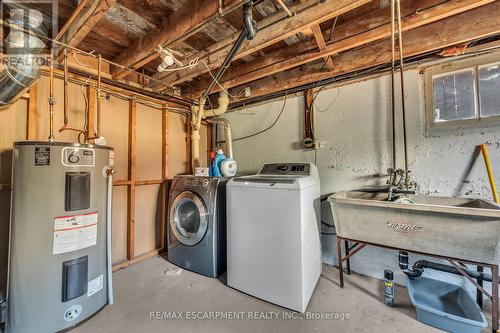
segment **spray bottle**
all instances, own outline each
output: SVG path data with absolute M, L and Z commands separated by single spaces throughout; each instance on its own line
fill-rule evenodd
M 385 270 L 384 273 L 384 300 L 385 304 L 389 306 L 393 306 L 395 305 L 394 300 L 394 285 L 393 278 L 394 280 L 393 272 L 390 270 Z

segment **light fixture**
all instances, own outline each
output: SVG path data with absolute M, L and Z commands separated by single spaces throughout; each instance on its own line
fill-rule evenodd
M 162 63 L 157 67 L 158 72 L 163 72 L 167 70 L 167 68 L 175 64 L 179 67 L 184 67 L 183 63 L 176 58 L 176 55 L 182 57 L 184 56 L 180 53 L 176 51 L 160 45 L 159 45 L 156 49 L 162 59 Z
M 174 64 L 174 59 L 171 54 L 168 54 L 168 53 L 164 55 L 162 63 L 159 66 L 158 64 L 158 69 L 157 67 L 158 72 L 162 72 L 166 70 L 166 69 Z

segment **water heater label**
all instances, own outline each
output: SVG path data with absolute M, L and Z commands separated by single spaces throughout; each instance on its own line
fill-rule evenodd
M 35 166 L 46 166 L 50 165 L 50 147 L 35 146 L 35 157 L 34 155 L 35 160 Z
M 95 164 L 95 157 L 94 150 L 90 148 L 70 147 L 65 147 L 62 151 L 62 164 L 65 166 L 89 166 L 93 167 Z
M 98 213 L 94 212 L 90 213 L 68 216 L 54 217 L 54 233 L 53 254 L 60 254 L 78 250 L 96 245 L 97 241 L 97 235 Z
M 96 278 L 88 282 L 88 286 L 87 297 L 89 297 L 93 295 L 99 291 L 103 288 L 103 275 L 101 275 Z

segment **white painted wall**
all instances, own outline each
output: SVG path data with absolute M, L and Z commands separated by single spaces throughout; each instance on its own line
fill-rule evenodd
M 316 151 L 316 161 L 321 177 L 322 194 L 365 187 L 369 185 L 385 184 L 386 179 L 374 179 L 373 175 L 386 172 L 391 163 L 390 76 L 384 76 L 335 88 L 325 89 L 318 94 L 315 103 L 317 111 L 317 140 L 326 141 L 326 148 Z M 482 157 L 475 162 L 469 175 L 464 179 L 465 172 L 469 169 L 476 145 L 488 142 L 496 178 L 500 180 L 500 131 L 496 128 L 477 128 L 447 132 L 437 136 L 425 136 L 425 111 L 423 77 L 416 69 L 405 73 L 405 94 L 407 109 L 409 164 L 420 193 L 444 196 L 455 195 L 491 199 L 491 193 Z M 304 97 L 300 96 L 287 99 L 284 113 L 276 125 L 268 131 L 253 138 L 234 142 L 234 154 L 242 173 L 255 173 L 263 163 L 283 161 L 295 162 L 306 161 L 315 163 L 315 152 L 302 149 Z M 234 138 L 254 133 L 265 128 L 275 120 L 283 105 L 283 99 L 230 113 L 225 116 L 231 123 Z M 395 271 L 397 281 L 402 284 L 405 280 L 397 265 L 397 252 L 368 248 L 353 257 L 353 270 L 369 276 L 382 277 L 384 269 L 389 268 Z M 323 235 L 324 262 L 336 263 L 335 237 Z M 402 129 L 398 125 L 398 150 L 400 161 L 398 167 L 402 167 Z M 400 116 L 396 121 L 401 124 Z M 412 256 L 412 262 L 418 258 Z

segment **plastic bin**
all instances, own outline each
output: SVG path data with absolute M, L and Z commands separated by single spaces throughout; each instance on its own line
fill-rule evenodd
M 416 308 L 417 315 L 417 319 L 421 322 L 449 332 L 466 333 L 480 333 L 488 324 L 484 314 L 475 301 L 463 287 L 438 280 L 422 277 L 414 279 L 408 278 L 408 290 L 411 301 Z

